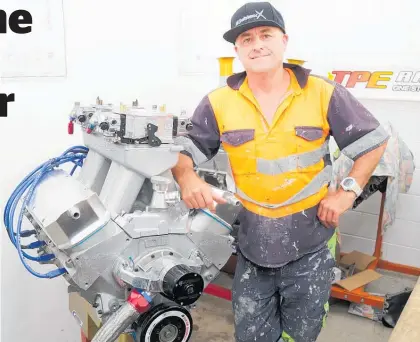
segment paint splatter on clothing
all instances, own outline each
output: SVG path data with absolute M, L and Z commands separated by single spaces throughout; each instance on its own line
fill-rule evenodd
M 269 218 L 252 213 L 244 208 L 238 215 L 240 226 L 238 230 L 237 247 L 245 257 L 257 264 L 264 267 L 279 267 L 284 265 L 289 262 L 297 259 L 308 253 L 321 249 L 334 233 L 334 229 L 327 228 L 322 224 L 317 216 L 318 209 L 318 205 L 316 206 L 294 214 L 279 218 Z
M 333 268 L 335 264 L 335 260 L 327 246 L 314 253 L 307 254 L 299 259 L 279 268 L 265 268 L 254 264 L 245 258 L 242 254 L 238 252 L 238 260 L 232 290 L 232 303 L 234 315 L 235 335 L 236 342 L 270 342 L 282 340 L 296 342 L 312 342 L 316 340 L 321 330 L 328 311 L 328 302 L 333 276 Z

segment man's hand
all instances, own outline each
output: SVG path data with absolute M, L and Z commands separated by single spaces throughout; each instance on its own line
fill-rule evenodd
M 318 210 L 318 217 L 322 224 L 328 228 L 334 228 L 338 227 L 339 217 L 345 212 L 352 207 L 355 200 L 356 196 L 353 192 L 340 189 L 336 192 L 330 192 L 320 203 Z
M 178 181 L 180 187 L 182 199 L 190 209 L 208 208 L 210 211 L 215 212 L 215 203 L 222 204 L 226 203 L 226 200 L 218 195 L 212 191 L 211 186 L 199 177 L 194 171 L 190 171 L 185 173 Z
M 321 222 L 328 228 L 337 228 L 339 219 L 342 214 L 352 207 L 357 195 L 351 191 L 344 191 L 341 187 L 335 192 L 330 192 L 320 203 L 318 211 L 318 216 Z M 356 179 L 356 181 L 362 189 L 365 187 L 378 164 L 387 146 L 387 141 L 375 149 L 363 155 L 355 160 L 353 167 L 348 176 Z

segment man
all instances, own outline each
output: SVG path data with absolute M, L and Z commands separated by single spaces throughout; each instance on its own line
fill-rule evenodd
M 350 208 L 375 169 L 385 149 L 388 135 L 376 119 L 342 86 L 323 78 L 312 75 L 308 69 L 282 62 L 288 40 L 282 15 L 269 3 L 256 2 L 243 5 L 232 17 L 231 28 L 223 37 L 232 44 L 246 71 L 229 77 L 226 86 L 216 89 L 204 97 L 192 117 L 193 128 L 187 138 L 179 141 L 187 149 L 172 172 L 180 187 L 183 199 L 190 208 L 208 208 L 214 211 L 214 202 L 223 203 L 195 173 L 194 166 L 211 159 L 218 151 L 221 144 L 228 155 L 237 190 L 237 195 L 244 207 L 239 219 L 241 225 L 238 234 L 238 261 L 232 289 L 236 341 L 284 341 L 307 342 L 316 341 L 324 322 L 328 309 L 332 272 L 335 260 L 326 244 L 334 233 L 341 215 Z M 342 152 L 355 161 L 353 169 L 337 191 L 328 193 L 328 185 L 331 179 L 331 161 L 329 157 L 328 141 L 330 136 L 334 138 Z

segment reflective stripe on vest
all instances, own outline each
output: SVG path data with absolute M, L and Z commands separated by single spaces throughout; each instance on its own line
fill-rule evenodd
M 359 139 L 345 148 L 341 151 L 344 155 L 353 160 L 357 159 L 360 155 L 360 151 L 364 151 L 366 154 L 367 147 L 371 147 L 367 150 L 370 151 L 379 146 L 387 140 L 388 134 L 383 125 L 380 125 L 379 127 L 363 136 L 363 137 Z
M 300 201 L 306 198 L 319 192 L 325 184 L 327 184 L 331 181 L 332 175 L 332 165 L 327 165 L 324 169 L 315 176 L 308 185 L 299 192 L 293 196 L 288 200 L 282 203 L 276 204 L 272 204 L 261 202 L 255 201 L 242 191 L 241 189 L 237 188 L 237 195 L 247 201 L 266 208 L 271 209 L 275 209 L 295 203 Z
M 325 155 L 329 153 L 329 139 L 327 139 L 321 147 L 313 151 L 297 154 L 275 160 L 268 160 L 261 158 L 257 158 L 257 172 L 268 175 L 274 175 L 294 171 L 298 169 L 306 168 L 313 165 L 318 163 Z

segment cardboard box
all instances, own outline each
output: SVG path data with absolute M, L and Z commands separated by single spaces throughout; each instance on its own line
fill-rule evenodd
M 92 339 L 98 330 L 101 323 L 99 318 L 96 312 L 92 306 L 82 297 L 76 292 L 71 292 L 73 293 L 69 293 L 69 309 L 74 318 L 81 328 L 81 329 L 88 340 Z
M 377 258 L 357 251 L 353 251 L 350 253 L 345 255 L 339 259 L 339 264 L 344 267 L 349 267 L 354 264 L 354 273 L 348 277 L 344 279 L 337 282 L 336 285 L 340 286 L 348 291 L 352 291 L 382 277 L 382 275 L 377 272 L 373 270 L 367 269 L 372 262 Z
M 70 292 L 69 295 L 69 309 L 88 341 L 92 340 L 95 335 L 99 329 L 101 325 L 101 321 L 98 316 L 95 309 L 82 297 L 76 292 Z M 126 334 L 120 336 L 116 342 L 134 342 L 132 337 Z

